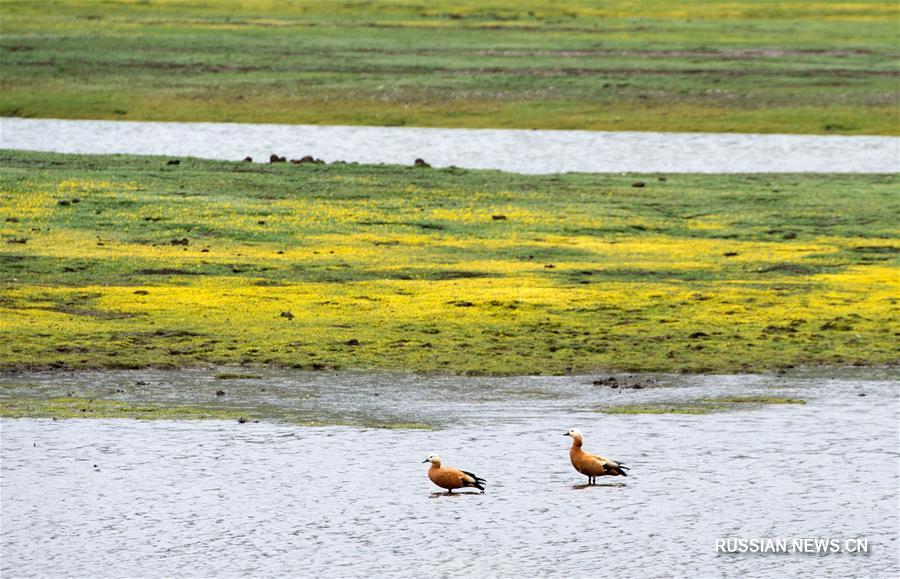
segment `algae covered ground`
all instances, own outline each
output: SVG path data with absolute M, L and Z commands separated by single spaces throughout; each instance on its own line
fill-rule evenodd
M 1 0 L 0 5 L 0 116 L 139 120 L 212 121 L 413 126 L 834 134 L 900 134 L 900 97 L 897 90 L 900 56 L 900 3 L 871 0 L 850 2 L 704 1 L 508 1 L 444 0 L 424 2 L 118 1 L 70 0 L 63 2 Z
M 890 364 L 897 362 L 898 175 L 591 175 L 523 176 L 498 172 L 388 166 L 264 164 L 121 156 L 72 156 L 0 151 L 0 364 L 4 369 L 174 367 L 214 364 L 282 365 L 307 369 L 355 368 L 479 374 L 554 374 L 608 368 L 635 371 L 753 371 L 797 365 Z

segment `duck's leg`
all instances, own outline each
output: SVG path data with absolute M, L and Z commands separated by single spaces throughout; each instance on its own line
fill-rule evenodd
M 450 495 L 452 494 L 452 489 L 448 489 L 447 494 Z

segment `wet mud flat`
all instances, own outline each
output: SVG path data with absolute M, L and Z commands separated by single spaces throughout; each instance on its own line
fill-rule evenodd
M 644 384 L 644 388 L 610 388 L 607 376 L 461 378 L 382 374 L 263 372 L 222 388 L 248 406 L 264 404 L 250 395 L 264 381 L 274 392 L 266 404 L 298 405 L 300 391 L 318 391 L 305 402 L 309 418 L 422 422 L 431 429 L 392 429 L 351 426 L 306 427 L 274 419 L 242 423 L 235 420 L 202 421 L 2 419 L 2 573 L 9 576 L 78 575 L 193 575 L 440 576 L 459 574 L 578 576 L 741 575 L 894 576 L 898 570 L 897 460 L 898 388 L 894 370 L 849 370 L 840 376 L 798 372 L 783 376 L 616 376 L 619 384 Z M 158 385 L 150 391 L 176 405 L 216 394 L 208 390 L 225 381 L 197 371 L 171 372 L 4 375 L 0 389 L 5 397 L 22 397 L 26 387 L 47 396 L 62 388 L 86 397 L 131 381 Z M 868 538 L 869 554 L 716 555 L 716 538 L 803 537 Z M 573 425 L 586 432 L 585 448 L 630 463 L 632 476 L 589 488 L 568 463 L 566 430 Z M 738 396 L 774 396 L 805 400 L 805 404 L 751 404 L 708 414 L 607 414 L 600 410 L 623 404 L 673 403 Z M 428 481 L 421 461 L 429 452 L 439 452 L 448 464 L 470 470 L 489 480 L 486 493 L 445 497 Z

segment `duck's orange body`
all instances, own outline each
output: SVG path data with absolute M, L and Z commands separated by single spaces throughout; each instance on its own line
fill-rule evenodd
M 573 437 L 573 442 L 570 452 L 570 459 L 573 466 L 578 472 L 589 478 L 589 484 L 594 484 L 596 476 L 627 476 L 627 467 L 616 461 L 597 455 L 586 452 L 582 449 L 583 439 L 582 435 L 578 430 L 572 429 L 566 435 Z
M 486 481 L 472 473 L 460 470 L 450 467 L 442 467 L 441 460 L 437 455 L 432 455 L 427 458 L 425 462 L 431 462 L 431 466 L 428 471 L 428 478 L 436 485 L 447 490 L 450 495 L 454 489 L 465 488 L 469 487 L 476 488 L 484 492 L 484 484 Z

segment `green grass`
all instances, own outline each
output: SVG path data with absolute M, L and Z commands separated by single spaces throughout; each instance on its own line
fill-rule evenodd
M 736 410 L 750 405 L 755 406 L 791 404 L 801 405 L 806 404 L 805 400 L 771 396 L 732 396 L 730 397 L 712 398 L 689 402 L 668 402 L 621 405 L 613 406 L 603 409 L 602 412 L 608 414 L 675 414 L 698 415 L 708 414 L 714 412 Z
M 0 116 L 414 126 L 900 135 L 900 97 L 897 89 L 900 6 L 894 1 L 782 2 L 761 0 L 620 2 L 606 1 L 531 2 L 434 1 L 416 4 L 397 2 L 130 2 L 1 0 Z
M 345 426 L 397 430 L 416 430 L 431 429 L 431 425 L 417 422 L 399 421 L 394 422 L 373 420 L 356 421 L 336 420 L 311 420 L 289 409 L 250 405 L 240 408 L 211 404 L 163 403 L 132 400 L 128 401 L 70 396 L 44 398 L 17 396 L 10 396 L 0 392 L 0 417 L 5 418 L 110 419 L 115 418 L 147 420 L 234 420 L 242 423 L 251 422 L 278 422 L 306 426 Z
M 167 420 L 193 420 L 212 419 L 229 420 L 248 419 L 245 414 L 235 410 L 206 407 L 124 402 L 120 401 L 71 397 L 47 399 L 27 398 L 0 398 L 0 417 L 9 418 L 57 418 L 61 419 L 76 418 L 121 418 Z
M 873 365 L 898 363 L 898 175 L 573 175 L 525 176 L 496 172 L 390 166 L 257 164 L 186 159 L 171 167 L 160 157 L 74 156 L 0 151 L 0 366 L 5 369 L 179 367 L 215 364 L 273 365 L 309 369 L 379 369 L 460 374 L 558 374 L 607 368 L 628 371 L 717 372 L 760 371 L 797 365 Z
M 237 373 L 224 372 L 222 373 L 218 373 L 214 375 L 214 378 L 218 380 L 233 380 L 256 379 L 260 379 L 263 377 L 257 374 Z

